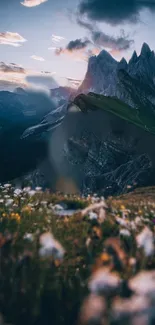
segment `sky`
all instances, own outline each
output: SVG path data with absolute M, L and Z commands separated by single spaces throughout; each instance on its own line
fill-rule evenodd
M 103 49 L 107 49 L 116 60 L 120 60 L 124 56 L 128 61 L 135 49 L 139 55 L 143 42 L 147 42 L 151 49 L 155 51 L 155 39 L 154 35 L 155 25 L 155 0 L 64 0 L 0 0 L 0 87 L 24 86 L 28 82 L 34 83 L 36 86 L 41 84 L 48 88 L 53 88 L 59 85 L 65 85 L 77 87 L 83 79 L 87 69 L 88 60 L 90 56 L 98 54 Z

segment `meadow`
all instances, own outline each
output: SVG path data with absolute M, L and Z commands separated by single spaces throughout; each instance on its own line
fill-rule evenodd
M 128 194 L 117 197 L 110 197 L 106 200 L 96 194 L 85 197 L 74 195 L 64 195 L 60 193 L 53 194 L 38 187 L 34 190 L 28 187 L 21 189 L 15 189 L 10 183 L 0 186 L 0 324 L 29 325 L 53 324 L 58 325 L 101 325 L 105 324 L 112 325 L 134 324 L 138 325 L 155 323 L 155 242 L 154 238 L 155 232 L 155 188 L 151 187 L 138 189 Z

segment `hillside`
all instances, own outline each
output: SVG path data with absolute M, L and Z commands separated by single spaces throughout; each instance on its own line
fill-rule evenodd
M 155 112 L 150 109 L 145 107 L 145 109 L 142 107 L 138 109 L 134 109 L 117 98 L 111 97 L 109 97 L 91 92 L 86 95 L 82 94 L 78 96 L 74 99 L 74 104 L 75 104 L 81 108 L 81 110 L 86 110 L 94 107 L 94 109 L 102 109 L 119 117 L 127 121 L 132 123 L 153 134 L 155 134 Z
M 128 185 L 135 186 L 154 185 L 155 165 L 155 151 L 154 147 L 155 133 L 154 112 L 150 109 L 135 109 L 129 106 L 118 99 L 90 93 L 88 95 L 80 94 L 74 100 L 68 107 L 68 111 L 64 117 L 63 121 L 59 127 L 54 130 L 50 142 L 50 155 L 49 159 L 54 169 L 54 180 L 51 172 L 51 179 L 53 180 L 52 187 L 56 189 L 60 179 L 71 179 L 74 184 L 75 191 L 84 192 L 99 192 L 105 195 L 122 193 L 126 191 Z

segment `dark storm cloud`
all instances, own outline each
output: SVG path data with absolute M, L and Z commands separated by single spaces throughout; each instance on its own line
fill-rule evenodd
M 128 50 L 134 42 L 134 40 L 129 38 L 129 35 L 126 35 L 123 29 L 122 28 L 120 36 L 114 37 L 115 36 L 111 36 L 103 32 L 96 26 L 90 23 L 85 21 L 78 18 L 77 19 L 77 23 L 81 26 L 89 30 L 91 39 L 93 42 L 95 46 L 101 47 L 105 47 L 113 50 L 120 51 Z
M 3 62 L 0 62 L 0 72 L 7 73 L 19 73 L 24 74 L 26 73 L 25 69 L 19 66 L 14 63 L 7 64 Z
M 79 5 L 78 7 L 78 11 L 80 15 L 85 15 L 91 20 L 99 21 L 103 21 L 111 24 L 114 25 L 120 24 L 126 22 L 137 22 L 139 18 L 139 14 L 142 9 L 144 9 L 155 10 L 155 0 L 101 0 L 81 0 Z
M 64 48 L 60 47 L 55 49 L 55 53 L 56 55 L 60 55 L 60 54 L 64 53 L 68 54 L 73 52 L 75 51 L 84 50 L 91 42 L 90 40 L 86 39 L 85 40 L 79 39 L 75 39 L 77 40 L 72 40 L 67 44 L 66 48 Z
M 80 39 L 75 39 L 77 40 L 73 40 L 69 42 L 66 48 L 67 50 L 71 51 L 76 50 L 80 50 L 86 48 L 87 46 L 90 42 L 88 39 L 83 41 Z
M 92 31 L 92 39 L 95 45 L 97 46 L 106 47 L 110 49 L 115 49 L 113 50 L 121 51 L 128 50 L 134 42 L 134 40 L 128 39 L 128 35 L 127 37 L 123 32 L 121 36 L 117 37 L 110 36 L 101 31 Z

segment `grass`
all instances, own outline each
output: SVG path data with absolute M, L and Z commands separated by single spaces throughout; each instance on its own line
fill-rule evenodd
M 145 106 L 145 109 L 134 109 L 120 100 L 116 98 L 112 97 L 108 97 L 106 96 L 93 93 L 92 94 L 91 92 L 86 95 L 82 94 L 76 97 L 74 101 L 77 102 L 79 99 L 83 101 L 90 106 L 94 106 L 96 109 L 100 108 L 121 118 L 132 123 L 150 133 L 155 134 L 154 112 L 153 111 L 149 109 L 147 110 Z M 82 108 L 83 103 L 79 103 L 80 107 Z
M 155 188 L 140 189 L 126 195 L 108 198 L 106 202 L 107 206 L 103 220 L 93 217 L 89 213 L 76 212 L 70 216 L 61 217 L 56 214 L 57 205 L 63 203 L 70 209 L 83 209 L 103 199 L 95 197 L 65 196 L 61 194 L 52 194 L 47 191 L 43 193 L 40 189 L 33 192 L 28 188 L 17 193 L 9 184 L 0 188 L 0 312 L 3 317 L 1 324 L 33 324 L 38 325 L 42 324 L 67 325 L 77 324 L 81 307 L 85 298 L 90 296 L 89 287 L 89 277 L 102 268 L 108 268 L 110 273 L 116 272 L 121 279 L 127 283 L 120 292 L 109 298 L 108 317 L 108 324 L 124 324 L 123 320 L 119 323 L 112 323 L 111 317 L 114 317 L 113 308 L 113 301 L 116 297 L 120 299 L 126 299 L 129 295 L 126 287 L 129 280 L 134 275 L 140 273 L 142 269 L 151 271 L 155 269 L 154 245 L 151 254 L 147 254 L 147 243 L 141 243 L 142 247 L 138 247 L 137 236 L 146 230 L 154 236 L 155 232 Z M 61 244 L 65 251 L 63 259 L 56 256 L 53 251 L 47 257 L 47 253 L 40 255 L 40 238 L 43 233 L 46 237 L 48 233 L 52 233 L 55 239 Z M 91 323 L 84 321 L 80 318 L 79 325 Z M 101 211 L 94 209 L 98 217 Z M 122 233 L 126 229 L 130 234 Z M 98 319 L 98 323 L 91 324 L 102 324 Z

